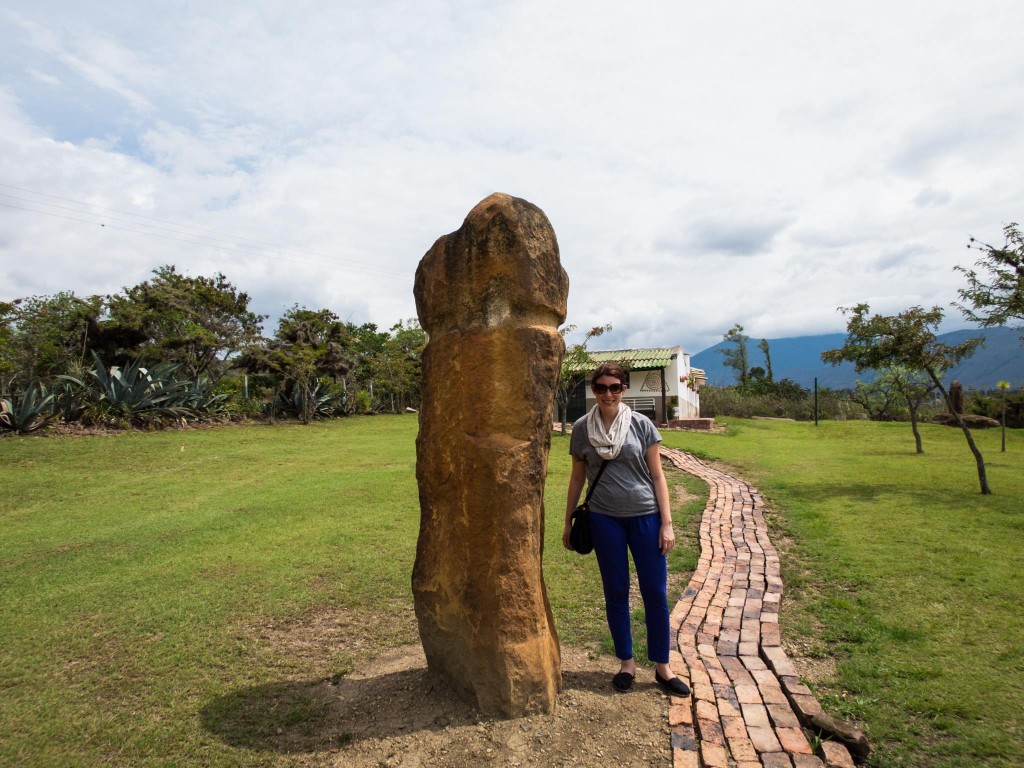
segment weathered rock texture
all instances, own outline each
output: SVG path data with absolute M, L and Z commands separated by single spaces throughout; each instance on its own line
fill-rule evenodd
M 543 211 L 526 201 L 496 193 L 475 206 L 457 232 L 441 237 L 423 258 L 416 273 L 415 295 L 419 320 L 429 336 L 423 358 L 424 387 L 416 454 L 422 520 L 412 583 L 421 638 L 430 669 L 444 676 L 484 713 L 509 717 L 553 710 L 561 683 L 559 645 L 542 575 L 543 499 L 555 387 L 565 345 L 556 327 L 565 320 L 568 278 L 560 263 L 556 237 Z

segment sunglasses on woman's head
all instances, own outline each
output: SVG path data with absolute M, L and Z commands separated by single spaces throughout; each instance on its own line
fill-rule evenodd
M 617 394 L 623 391 L 623 385 L 620 383 L 614 383 L 609 385 L 603 384 L 594 384 L 593 388 L 596 394 L 604 394 L 609 391 L 613 394 Z

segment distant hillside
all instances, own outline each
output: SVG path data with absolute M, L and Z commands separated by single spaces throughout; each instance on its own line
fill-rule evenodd
M 1024 351 L 1018 331 L 1005 328 L 960 330 L 940 335 L 939 340 L 948 344 L 957 344 L 969 338 L 983 337 L 986 344 L 970 358 L 944 375 L 944 381 L 959 380 L 967 387 L 991 390 L 998 380 L 1008 380 L 1014 388 L 1024 385 Z M 870 379 L 872 374 L 857 376 L 851 363 L 835 367 L 821 363 L 821 352 L 843 345 L 845 333 L 811 336 L 768 339 L 775 379 L 789 378 L 808 388 L 813 387 L 814 377 L 818 378 L 819 387 L 842 388 L 852 387 L 857 378 Z M 691 366 L 705 370 L 710 384 L 721 386 L 735 383 L 735 370 L 725 367 L 723 355 L 715 351 L 729 345 L 723 341 L 691 357 Z M 749 352 L 751 366 L 764 366 L 764 357 L 756 345 L 759 339 L 750 339 Z

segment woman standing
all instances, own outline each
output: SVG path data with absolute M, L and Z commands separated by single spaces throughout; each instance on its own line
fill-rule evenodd
M 636 677 L 636 665 L 633 656 L 629 602 L 630 582 L 628 556 L 631 551 L 645 608 L 649 659 L 656 664 L 655 680 L 665 691 L 682 696 L 690 694 L 688 686 L 674 674 L 669 662 L 670 631 L 667 598 L 667 554 L 675 545 L 668 489 L 660 461 L 659 448 L 661 436 L 651 421 L 622 402 L 629 378 L 617 364 L 601 364 L 593 374 L 590 385 L 598 402 L 592 410 L 574 423 L 569 448 L 573 458 L 562 541 L 569 550 L 570 517 L 578 503 L 585 482 L 593 483 L 604 461 L 608 463 L 589 500 L 591 536 L 603 583 L 608 623 L 621 669 L 611 680 L 617 691 L 629 691 Z

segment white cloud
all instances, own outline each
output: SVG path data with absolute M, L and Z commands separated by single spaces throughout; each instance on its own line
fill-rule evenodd
M 139 4 L 55 4 L 21 9 L 0 32 L 0 182 L 97 207 L 89 208 L 0 186 L 0 202 L 37 211 L 0 206 L 0 247 L 10 296 L 65 290 L 106 293 L 134 283 L 165 262 L 195 273 L 220 270 L 252 296 L 259 311 L 275 314 L 295 302 L 386 326 L 415 312 L 410 288 L 417 261 L 438 236 L 456 229 L 474 204 L 495 190 L 527 198 L 545 210 L 554 225 L 571 282 L 570 321 L 582 327 L 613 322 L 602 346 L 682 343 L 693 352 L 716 341 L 736 321 L 757 337 L 836 331 L 844 327 L 835 307 L 870 299 L 898 311 L 900 302 L 947 305 L 954 298 L 966 235 L 996 238 L 1003 223 L 1019 219 L 1024 190 L 1024 56 L 1016 38 L 1023 7 L 1009 0 L 986 4 L 986 12 L 951 1 L 924 5 L 868 2 L 851 9 L 808 1 L 775 7 L 751 2 L 693 7 L 679 4 L 395 2 L 369 4 L 229 2 L 184 10 Z

